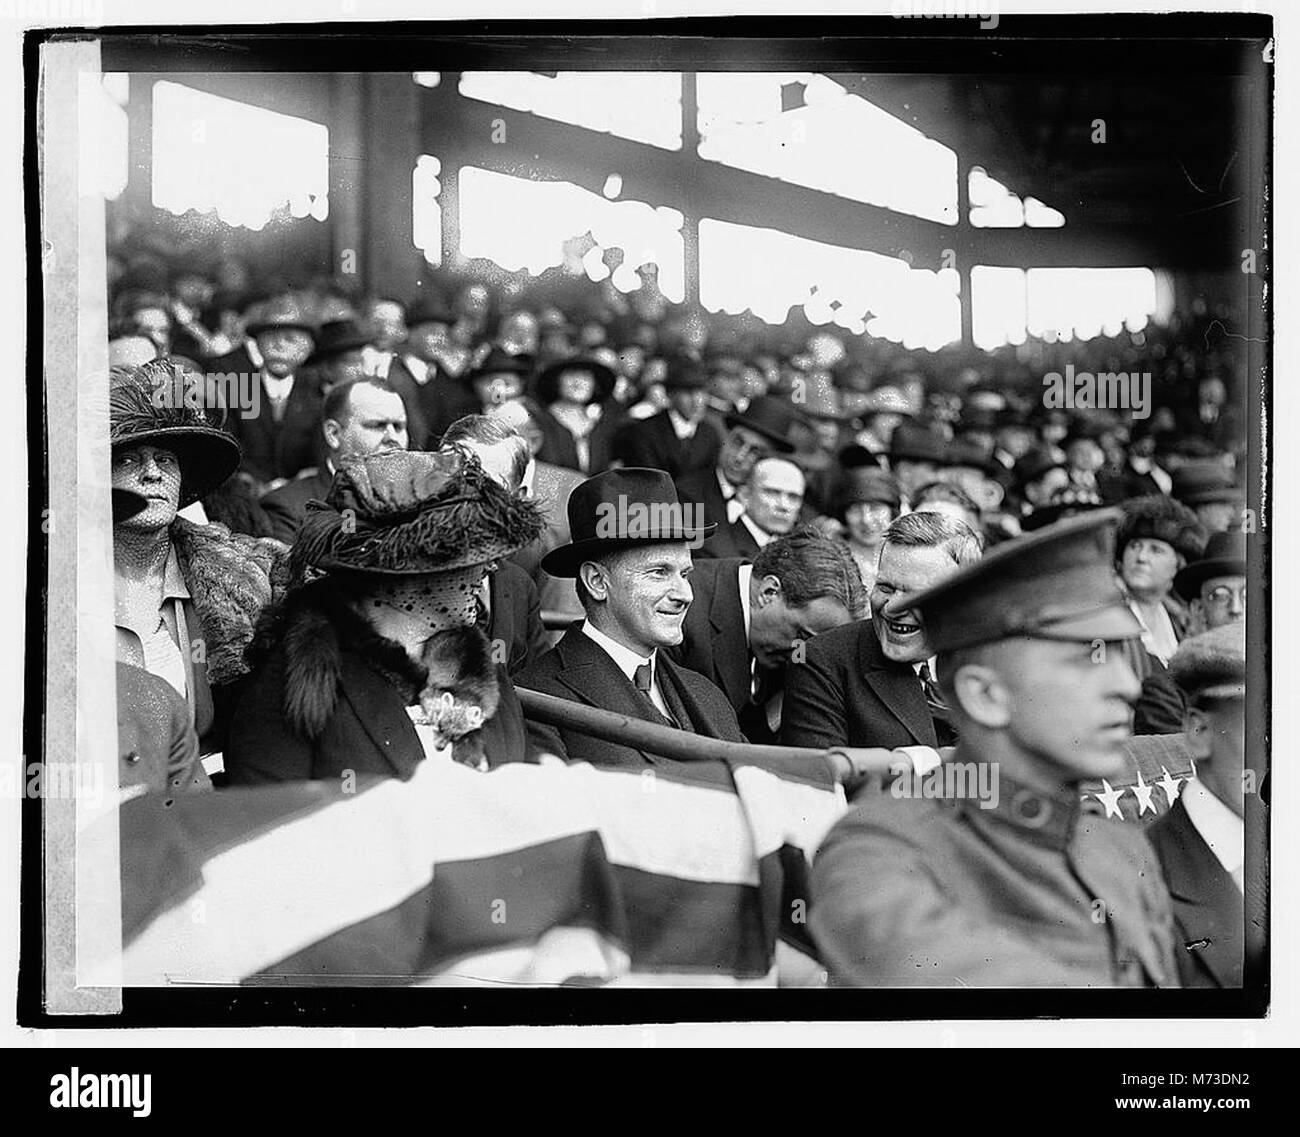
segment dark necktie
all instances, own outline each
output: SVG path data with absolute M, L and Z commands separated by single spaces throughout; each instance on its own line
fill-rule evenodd
M 664 721 L 681 730 L 680 722 L 675 721 L 666 692 L 664 693 L 665 705 L 669 708 L 669 712 L 666 716 L 654 702 L 651 693 L 653 673 L 651 664 L 647 663 L 637 666 L 633 678 L 634 684 L 645 700 L 654 716 L 658 719 Z M 665 689 L 661 685 L 661 693 Z
M 952 726 L 950 710 L 939 688 L 930 671 L 927 661 L 923 661 L 917 670 L 917 674 L 934 723 L 939 745 L 950 745 L 955 738 L 955 731 Z

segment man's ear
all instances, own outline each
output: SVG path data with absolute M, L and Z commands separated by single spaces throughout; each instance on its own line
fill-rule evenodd
M 983 664 L 967 663 L 960 666 L 955 674 L 952 685 L 957 703 L 963 712 L 978 724 L 989 729 L 1004 729 L 1011 719 L 1011 693 L 995 670 Z
M 326 419 L 322 426 L 322 431 L 328 446 L 332 449 L 338 449 L 340 445 L 340 439 L 342 428 L 339 422 L 333 419 Z
M 595 600 L 604 601 L 608 599 L 609 590 L 608 571 L 604 566 L 596 562 L 584 562 L 579 568 L 579 577 L 590 596 Z
M 761 607 L 780 597 L 782 591 L 782 584 L 779 578 L 772 574 L 766 574 L 759 583 L 758 601 Z
M 1190 705 L 1185 708 L 1183 720 L 1183 728 L 1189 752 L 1193 758 L 1202 761 L 1210 759 L 1213 751 L 1213 731 L 1209 716 L 1203 711 Z

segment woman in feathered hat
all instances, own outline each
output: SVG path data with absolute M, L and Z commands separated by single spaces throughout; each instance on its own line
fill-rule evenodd
M 425 756 L 449 757 L 481 768 L 526 758 L 523 714 L 504 668 L 504 658 L 477 625 L 479 585 L 494 562 L 536 539 L 544 525 L 538 505 L 512 494 L 486 474 L 475 457 L 450 451 L 376 454 L 342 466 L 325 503 L 309 513 L 292 550 L 294 585 L 281 611 L 268 617 L 250 656 L 259 670 L 241 704 L 226 760 L 232 781 L 243 783 L 331 778 L 359 774 L 409 778 Z
M 115 368 L 109 378 L 112 487 L 142 495 L 146 508 L 114 522 L 115 618 L 118 659 L 166 679 L 185 699 L 205 754 L 221 750 L 237 683 L 247 672 L 242 658 L 260 613 L 287 581 L 286 549 L 281 542 L 234 533 L 218 522 L 200 526 L 177 516 L 178 511 L 224 483 L 240 464 L 237 442 L 214 424 L 196 396 L 201 375 L 177 373 L 175 360 L 163 358 L 136 368 Z

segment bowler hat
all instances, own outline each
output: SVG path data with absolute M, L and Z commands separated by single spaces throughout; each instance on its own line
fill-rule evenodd
M 684 355 L 666 359 L 667 369 L 663 382 L 664 390 L 706 390 L 708 381 L 706 373 L 702 366 L 694 360 Z
M 582 563 L 609 552 L 638 545 L 671 542 L 696 542 L 715 530 L 716 524 L 695 524 L 699 507 L 694 503 L 680 503 L 672 477 L 662 470 L 632 467 L 613 469 L 591 477 L 573 489 L 566 506 L 572 541 L 550 551 L 541 562 L 542 568 L 555 577 L 575 578 Z
M 208 407 L 191 405 L 186 396 L 194 383 L 204 384 L 204 376 L 171 357 L 163 357 L 135 367 L 113 368 L 109 379 L 110 445 L 113 450 L 145 444 L 175 452 L 181 469 L 180 508 L 189 505 L 222 484 L 238 468 L 242 454 L 237 440 L 218 426 Z
M 744 412 L 729 410 L 724 417 L 727 426 L 744 428 L 759 434 L 768 440 L 777 451 L 784 453 L 792 453 L 796 448 L 789 436 L 794 417 L 793 409 L 787 401 L 769 395 L 759 395 L 751 400 Z
M 604 402 L 613 394 L 617 379 L 614 370 L 599 360 L 587 355 L 582 355 L 552 362 L 539 375 L 537 381 L 537 395 L 543 405 L 549 405 L 559 398 L 559 379 L 566 371 L 577 371 L 590 374 L 594 381 L 592 394 L 587 403 Z
M 1205 580 L 1221 576 L 1239 575 L 1244 576 L 1246 572 L 1246 535 L 1239 530 L 1231 529 L 1225 532 L 1218 532 L 1210 536 L 1201 557 L 1189 563 L 1177 573 L 1174 579 L 1174 590 L 1187 601 L 1199 598 L 1201 586 Z
M 846 471 L 835 495 L 834 514 L 842 519 L 848 508 L 855 504 L 887 504 L 895 513 L 900 509 L 902 500 L 901 490 L 895 477 L 886 471 L 874 466 L 861 466 Z
M 398 451 L 372 455 L 341 464 L 323 505 L 312 503 L 291 552 L 291 565 L 300 579 L 308 568 L 326 572 L 390 576 L 432 575 L 492 562 L 533 542 L 545 526 L 538 504 L 510 493 L 485 472 L 476 456 L 452 448 L 435 452 Z
M 1141 635 L 1141 626 L 1126 603 L 1113 570 L 1115 527 L 1121 517 L 1117 510 L 1107 509 L 1075 516 L 996 546 L 981 560 L 919 593 L 898 595 L 884 607 L 886 617 L 913 610 L 921 614 L 931 646 L 941 653 L 1015 637 L 1026 637 L 1084 643 L 1132 639 Z
M 254 338 L 265 332 L 278 329 L 295 329 L 307 332 L 315 339 L 318 334 L 318 329 L 299 303 L 292 297 L 287 295 L 274 298 L 264 304 L 254 318 L 247 325 L 245 329 L 246 334 Z
M 315 343 L 315 349 L 306 362 L 312 364 L 324 362 L 350 351 L 360 350 L 370 342 L 370 338 L 358 322 L 352 319 L 341 319 L 328 322 L 321 327 Z

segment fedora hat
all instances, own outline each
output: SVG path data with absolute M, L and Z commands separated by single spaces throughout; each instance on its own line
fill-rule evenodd
M 175 452 L 182 472 L 178 507 L 183 508 L 220 486 L 238 467 L 243 453 L 234 437 L 220 428 L 207 407 L 189 405 L 184 396 L 188 383 L 204 384 L 205 377 L 194 368 L 185 366 L 174 357 L 163 357 L 136 367 L 118 367 L 110 371 L 109 390 L 110 444 L 113 451 L 146 444 Z
M 306 362 L 309 365 L 323 362 L 349 351 L 360 350 L 370 342 L 370 337 L 355 319 L 341 319 L 328 322 L 321 326 L 313 353 Z
M 533 356 L 526 354 L 512 354 L 494 346 L 487 353 L 480 363 L 470 373 L 467 379 L 471 381 L 486 375 L 501 373 L 510 373 L 526 376 L 533 370 Z
M 655 469 L 631 467 L 610 470 L 589 478 L 571 491 L 566 510 L 573 540 L 548 552 L 540 564 L 548 574 L 563 578 L 575 578 L 582 563 L 609 552 L 633 546 L 669 542 L 697 542 L 717 528 L 714 524 L 694 524 L 694 516 L 701 508 L 695 503 L 680 504 L 673 479 L 664 471 Z
M 301 579 L 309 568 L 326 573 L 350 573 L 389 577 L 436 575 L 492 562 L 533 542 L 545 526 L 538 504 L 512 494 L 484 472 L 478 458 L 454 448 L 435 452 L 402 451 L 378 454 L 344 463 L 336 474 L 324 504 L 312 503 L 290 555 L 295 577 Z
M 1245 575 L 1247 570 L 1246 559 L 1246 536 L 1239 530 L 1231 529 L 1225 532 L 1216 532 L 1209 537 L 1202 556 L 1188 564 L 1175 575 L 1174 582 L 1175 591 L 1184 599 L 1189 601 L 1198 598 L 1204 581 L 1215 577 Z
M 723 417 L 728 428 L 743 428 L 759 434 L 768 440 L 776 451 L 789 454 L 796 449 L 788 434 L 795 418 L 793 409 L 788 402 L 771 396 L 759 395 L 751 400 L 744 412 L 729 410 Z

